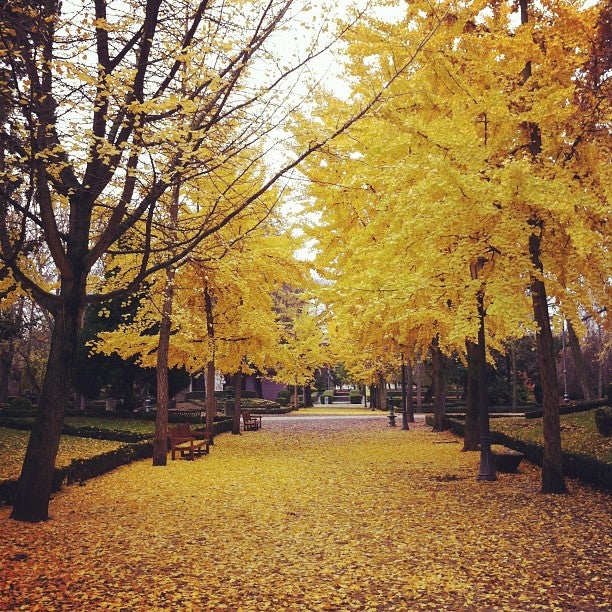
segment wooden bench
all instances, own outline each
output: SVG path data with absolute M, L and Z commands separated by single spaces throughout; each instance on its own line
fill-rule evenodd
M 252 415 L 250 411 L 242 411 L 243 425 L 243 430 L 258 430 L 261 426 L 262 419 L 261 415 Z
M 201 456 L 209 453 L 209 435 L 205 432 L 197 432 L 193 431 L 188 423 L 184 423 L 173 427 L 168 428 L 169 442 L 172 460 L 175 460 L 177 451 L 181 457 L 188 457 L 189 460 L 193 460 L 197 456 Z

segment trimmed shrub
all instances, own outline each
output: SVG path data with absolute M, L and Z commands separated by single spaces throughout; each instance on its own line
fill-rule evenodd
M 205 392 L 203 391 L 190 391 L 192 392 L 187 392 L 185 395 L 185 399 L 188 400 L 201 400 L 205 399 Z
M 605 407 L 608 402 L 604 399 L 597 399 L 597 400 L 574 402 L 570 402 L 569 404 L 561 405 L 559 408 L 559 414 L 563 415 L 584 412 L 600 407 Z M 543 416 L 543 412 L 540 408 L 535 410 L 530 410 L 525 412 L 525 418 L 538 418 Z
M 595 412 L 595 423 L 598 430 L 602 435 L 607 437 L 612 435 L 612 407 L 608 406 L 599 408 Z
M 241 409 L 260 414 L 263 413 L 267 413 L 271 414 L 278 413 L 287 412 L 287 410 L 281 407 L 279 403 L 274 401 L 256 398 L 248 398 L 241 401 Z
M 321 393 L 319 400 L 321 404 L 327 403 L 328 404 L 332 404 L 334 400 L 334 391 L 333 389 L 329 389 Z M 323 399 L 326 398 L 328 399 Z
M 32 402 L 28 398 L 22 397 L 14 397 L 10 402 L 8 406 L 9 410 L 14 411 L 32 412 L 34 409 Z
M 358 390 L 351 390 L 349 393 L 349 402 L 352 404 L 361 404 L 363 399 L 363 397 L 362 393 Z
M 17 397 L 12 399 L 11 399 L 8 405 L 2 407 L 1 413 L 3 417 L 22 418 L 26 418 L 35 416 L 37 409 L 31 402 L 29 399 L 21 397 Z
M 290 404 L 291 400 L 291 392 L 287 389 L 283 389 L 278 392 L 277 399 L 277 403 L 282 406 L 287 406 Z

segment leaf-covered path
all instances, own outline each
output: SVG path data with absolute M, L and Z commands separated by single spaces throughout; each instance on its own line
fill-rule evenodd
M 9 508 L 1 507 L 0 610 L 245 610 L 377 610 L 543 610 L 582 611 L 610 609 L 612 514 L 609 496 L 571 481 L 569 496 L 544 496 L 539 493 L 539 470 L 527 464 L 515 475 L 500 474 L 498 482 L 476 482 L 478 454 L 460 452 L 461 444 L 449 434 L 435 434 L 422 424 L 408 432 L 388 427 L 385 418 L 265 418 L 262 431 L 218 437 L 210 455 L 194 462 L 176 461 L 161 469 L 142 461 L 81 485 L 64 489 L 51 503 L 52 521 L 31 526 L 9 520 Z

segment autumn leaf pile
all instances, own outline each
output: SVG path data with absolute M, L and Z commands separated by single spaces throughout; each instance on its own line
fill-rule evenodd
M 478 454 L 461 452 L 457 438 L 418 425 L 408 432 L 388 427 L 385 418 L 269 418 L 261 431 L 219 436 L 209 456 L 195 461 L 170 461 L 166 467 L 152 467 L 149 461 L 138 462 L 80 486 L 70 486 L 52 500 L 50 522 L 32 525 L 10 521 L 8 508 L 0 508 L 1 556 L 0 610 L 360 610 L 582 610 L 610 609 L 612 520 L 609 496 L 572 481 L 570 495 L 546 496 L 539 493 L 539 470 L 523 462 L 519 474 L 500 474 L 497 482 L 476 482 Z

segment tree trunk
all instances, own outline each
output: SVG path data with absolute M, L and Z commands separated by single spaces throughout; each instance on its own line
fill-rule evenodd
M 214 439 L 213 431 L 214 423 L 214 419 L 216 415 L 215 384 L 215 363 L 212 359 L 207 362 L 206 379 L 206 411 L 205 426 L 209 439 L 209 444 L 214 444 Z
M 567 320 L 568 342 L 572 353 L 576 374 L 581 388 L 584 400 L 588 401 L 593 399 L 593 390 L 595 387 L 581 349 L 579 340 L 571 321 Z
M 163 466 L 167 465 L 168 439 L 169 392 L 168 375 L 168 362 L 174 291 L 174 268 L 167 268 L 166 273 L 166 283 L 164 291 L 164 299 L 162 307 L 161 320 L 157 352 L 156 374 L 157 380 L 157 404 L 155 428 L 155 434 L 153 442 L 153 466 Z
M 377 407 L 382 410 L 387 410 L 387 384 L 385 378 L 383 374 L 378 374 L 377 395 Z
M 304 388 L 304 406 L 307 407 L 312 407 L 313 405 L 312 393 L 312 389 L 310 385 L 305 385 Z
M 511 370 L 512 368 L 511 377 L 512 401 L 512 408 L 513 412 L 516 412 L 517 406 L 517 373 L 516 350 L 516 345 L 513 340 L 510 347 L 511 357 Z
M 377 407 L 378 395 L 377 385 L 370 385 L 370 407 L 373 412 Z
M 464 442 L 463 451 L 474 451 L 478 450 L 479 440 L 479 423 L 478 400 L 478 381 L 476 369 L 477 365 L 476 345 L 472 342 L 468 341 L 466 342 L 468 368 L 466 409 L 464 429 Z
M 206 429 L 209 439 L 209 444 L 214 444 L 214 435 L 213 430 L 216 413 L 215 390 L 215 348 L 214 325 L 213 300 L 209 290 L 208 285 L 206 285 L 204 294 L 206 319 L 207 335 L 209 342 L 210 357 L 207 363 L 206 378 L 206 420 Z
M 402 430 L 409 430 L 408 405 L 407 380 L 407 367 L 402 354 L 401 373 L 401 381 L 402 403 Z
M 421 362 L 417 360 L 415 367 L 416 372 L 416 409 L 417 413 L 423 413 L 423 400 L 422 396 L 423 380 L 423 366 Z
M 485 337 L 484 289 L 482 285 L 477 295 L 479 322 L 477 350 L 478 392 L 478 421 L 480 449 L 480 460 L 478 480 L 491 481 L 496 480 L 496 467 L 491 452 L 491 442 L 489 418 L 489 405 Z
M 438 338 L 436 337 L 432 342 L 431 348 L 433 369 L 434 408 L 434 420 L 433 431 L 443 431 L 447 429 L 445 414 L 446 384 L 444 365 L 444 357 L 439 348 Z
M 6 403 L 9 392 L 9 385 L 10 375 L 14 357 L 14 343 L 12 339 L 7 342 L 7 346 L 0 354 L 0 403 Z
M 240 435 L 241 405 L 242 375 L 242 372 L 239 370 L 233 375 L 234 395 L 234 409 L 232 427 L 232 434 L 236 435 Z
M 82 310 L 82 300 L 78 299 L 79 294 L 85 295 L 75 288 L 72 293 L 78 297 L 66 299 L 54 315 L 54 319 L 48 363 L 38 404 L 39 408 L 31 432 L 18 484 L 16 497 L 11 516 L 15 520 L 27 522 L 37 522 L 47 520 L 49 503 L 52 489 L 61 483 L 54 483 L 54 469 L 62 431 L 66 404 L 70 395 L 70 388 L 80 325 L 80 314 Z
M 542 474 L 542 493 L 566 493 L 567 489 L 563 476 L 559 407 L 559 392 L 553 338 L 550 322 L 545 285 L 541 277 L 533 273 L 530 284 L 534 316 L 537 325 L 536 338 L 536 343 L 542 391 L 543 428 L 544 442 Z M 540 235 L 535 233 L 536 229 L 542 232 L 542 221 L 534 223 L 534 231 L 529 238 L 529 247 L 531 259 L 535 270 L 540 273 L 543 271 L 540 255 L 541 240 Z
M 413 369 L 412 362 L 408 361 L 405 366 L 406 368 L 407 399 L 407 403 L 408 423 L 415 423 L 414 412 L 413 383 Z
M 529 221 L 532 231 L 529 240 L 529 251 L 533 269 L 530 282 L 534 318 L 537 325 L 536 343 L 542 390 L 542 400 L 544 445 L 542 474 L 542 493 L 566 493 L 567 489 L 563 477 L 559 409 L 559 390 L 553 340 L 541 259 L 541 238 L 545 223 L 535 215 Z M 526 123 L 529 150 L 535 161 L 542 151 L 542 142 L 539 126 L 531 121 Z M 519 0 L 520 16 L 521 24 L 526 25 L 529 21 L 529 8 L 530 0 Z M 531 62 L 527 62 L 523 71 L 523 84 L 531 78 L 532 70 Z

